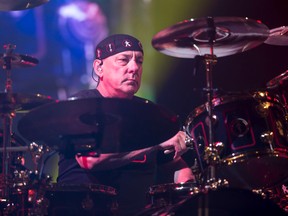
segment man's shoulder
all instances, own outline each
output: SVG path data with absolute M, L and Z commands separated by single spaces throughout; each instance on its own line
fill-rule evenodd
M 94 97 L 99 98 L 103 98 L 103 97 L 97 89 L 85 89 L 71 95 L 70 98 L 72 97 L 81 98 L 90 98 Z M 153 103 L 153 102 L 147 99 L 141 97 L 135 96 L 133 96 L 132 100 L 139 102 L 148 103 Z
M 137 96 L 133 96 L 133 100 L 135 101 L 139 101 L 140 102 L 153 104 L 155 103 L 147 99 Z
M 82 90 L 72 95 L 71 97 L 82 98 L 86 98 L 97 97 L 102 98 L 102 96 L 99 92 L 98 90 L 94 89 L 85 89 L 87 90 Z

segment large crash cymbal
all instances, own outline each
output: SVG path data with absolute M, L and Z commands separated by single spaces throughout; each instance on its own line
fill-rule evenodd
M 49 2 L 49 0 L 0 0 L 0 11 L 11 11 L 24 10 L 33 8 L 41 5 L 45 3 Z
M 28 113 L 20 119 L 18 126 L 18 130 L 23 137 L 30 141 L 40 141 L 53 148 L 62 151 L 69 149 L 77 152 L 97 150 L 106 153 L 124 152 L 143 148 L 156 145 L 175 135 L 179 129 L 178 118 L 167 110 L 147 100 L 130 100 L 111 98 L 89 98 L 81 99 L 73 98 L 68 100 L 47 104 L 35 109 Z
M 282 27 L 275 28 L 270 30 L 270 32 L 269 36 L 265 41 L 266 44 L 282 46 L 287 46 L 288 44 L 288 26 L 280 26 Z
M 5 58 L 10 58 L 11 66 L 12 67 L 17 67 L 15 68 L 24 67 L 31 67 L 35 66 L 39 63 L 38 59 L 35 58 L 27 55 L 19 54 L 9 54 L 9 56 L 7 56 L 4 54 L 0 54 L 0 65 L 3 66 L 6 62 Z
M 211 45 L 213 45 L 213 54 L 219 57 L 231 55 L 249 50 L 263 43 L 269 35 L 269 28 L 260 21 L 247 18 L 235 17 L 209 17 L 203 18 L 186 20 L 165 29 L 157 33 L 152 40 L 152 44 L 155 49 L 166 55 L 183 58 L 193 58 L 196 56 L 203 56 L 207 54 L 211 54 Z M 213 43 L 211 43 L 211 38 L 214 38 Z
M 33 95 L 20 93 L 10 93 L 12 94 L 4 93 L 0 93 L 0 112 L 1 114 L 14 112 L 23 113 L 27 112 L 39 106 L 44 105 L 44 104 L 53 102 L 52 98 L 51 97 L 38 94 Z

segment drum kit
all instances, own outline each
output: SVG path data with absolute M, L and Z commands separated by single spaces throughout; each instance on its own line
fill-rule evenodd
M 265 43 L 271 45 L 283 46 L 288 45 L 288 28 L 284 26 L 270 30 L 261 21 L 238 17 L 207 17 L 205 18 L 185 20 L 159 32 L 153 37 L 152 44 L 155 49 L 164 54 L 180 58 L 192 58 L 202 57 L 206 75 L 206 86 L 203 90 L 207 97 L 206 103 L 196 108 L 189 114 L 184 128 L 186 133 L 187 139 L 194 153 L 195 163 L 192 170 L 196 176 L 196 183 L 165 184 L 151 186 L 149 193 L 151 200 L 150 207 L 139 215 L 221 215 L 285 215 L 287 211 L 287 189 L 284 185 L 285 193 L 280 196 L 278 186 L 287 180 L 288 173 L 286 168 L 288 160 L 287 147 L 288 142 L 287 89 L 287 71 L 281 74 L 268 82 L 265 91 L 238 92 L 221 94 L 214 89 L 212 84 L 212 69 L 217 62 L 217 58 L 244 52 Z
M 283 46 L 288 45 L 288 28 L 284 27 L 270 30 L 261 21 L 238 17 L 208 17 L 204 18 L 185 20 L 161 31 L 153 37 L 152 44 L 155 49 L 164 54 L 179 58 L 196 58 L 201 55 L 205 67 L 206 85 L 203 89 L 207 97 L 207 102 L 190 112 L 184 127 L 187 138 L 187 145 L 194 153 L 196 182 L 152 186 L 148 192 L 151 198 L 148 208 L 138 215 L 229 215 L 233 210 L 248 215 L 244 210 L 254 213 L 284 215 L 285 206 L 278 207 L 277 197 L 271 188 L 284 182 L 288 177 L 288 115 L 287 94 L 286 90 L 288 71 L 267 82 L 267 90 L 244 93 L 232 93 L 219 95 L 213 87 L 212 78 L 213 67 L 217 62 L 217 58 L 244 52 L 263 44 L 278 45 Z M 34 153 L 36 164 L 41 161 L 43 154 L 51 150 L 65 154 L 86 153 L 95 152 L 99 154 L 125 152 L 153 146 L 173 136 L 180 129 L 177 116 L 163 108 L 148 101 L 133 101 L 117 99 L 90 98 L 86 99 L 70 98 L 59 102 L 43 95 L 27 95 L 12 92 L 11 68 L 16 67 L 29 67 L 37 65 L 38 60 L 26 55 L 14 54 L 15 46 L 9 44 L 4 46 L 5 52 L 0 58 L 0 63 L 7 76 L 4 94 L 0 94 L 0 109 L 3 125 L 1 154 L 2 152 L 1 198 L 0 202 L 2 215 L 48 215 L 51 208 L 60 208 L 59 203 L 64 200 L 63 196 L 74 197 L 76 192 L 79 200 L 72 199 L 68 201 L 86 210 L 91 210 L 91 195 L 106 201 L 99 206 L 106 206 L 109 202 L 109 211 L 113 212 L 117 205 L 114 199 L 117 193 L 114 189 L 103 185 L 95 185 L 83 187 L 62 186 L 51 184 L 49 176 L 43 176 L 37 165 L 34 171 L 28 173 L 23 164 L 23 156 L 20 152 L 29 151 Z M 11 130 L 12 121 L 18 111 L 25 114 L 18 123 L 19 133 L 32 144 L 28 144 L 18 140 Z M 12 10 L 11 7 L 25 9 L 33 6 L 29 3 L 19 6 L 15 0 L 15 5 L 1 3 L 2 10 Z M 32 1 L 35 6 L 46 1 Z
M 287 180 L 287 145 L 288 137 L 286 89 L 287 72 L 276 77 L 267 83 L 267 89 L 263 91 L 239 92 L 220 94 L 212 86 L 212 70 L 218 58 L 243 52 L 256 47 L 263 43 L 283 46 L 288 45 L 287 27 L 282 27 L 270 30 L 261 21 L 235 17 L 206 17 L 208 18 L 186 20 L 161 31 L 154 36 L 152 43 L 157 50 L 167 55 L 183 58 L 195 58 L 202 55 L 206 69 L 206 86 L 203 90 L 207 96 L 207 102 L 193 110 L 188 116 L 185 127 L 186 134 L 193 142 L 193 149 L 195 153 L 195 159 L 197 178 L 197 185 L 190 186 L 186 184 L 175 184 L 159 185 L 151 187 L 149 192 L 152 198 L 152 206 L 157 215 L 195 215 L 183 213 L 198 209 L 210 209 L 209 215 L 220 215 L 241 210 L 236 207 L 230 211 L 227 204 L 214 206 L 205 201 L 216 203 L 218 199 L 222 200 L 225 192 L 226 202 L 240 202 L 242 208 L 249 208 L 246 199 L 257 199 L 251 194 L 247 194 L 245 198 L 236 200 L 232 194 L 239 189 L 251 191 L 267 198 L 267 192 L 269 198 L 279 204 L 281 199 L 282 203 L 281 208 L 285 209 L 283 198 L 287 200 L 285 196 L 275 198 L 275 194 L 271 196 L 270 188 L 280 184 Z M 181 201 L 174 202 L 175 197 L 181 197 Z M 202 208 L 194 204 L 201 201 Z M 162 207 L 159 211 L 159 199 Z

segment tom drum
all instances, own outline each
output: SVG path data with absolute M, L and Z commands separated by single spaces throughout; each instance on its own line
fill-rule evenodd
M 285 109 L 279 102 L 277 98 L 270 96 L 268 92 L 257 92 L 249 93 L 231 93 L 217 97 L 212 100 L 213 128 L 213 132 L 214 146 L 218 151 L 220 159 L 216 166 L 216 176 L 228 180 L 230 186 L 248 189 L 263 188 L 278 184 L 288 176 L 288 150 L 288 128 L 286 118 L 287 118 Z M 198 107 L 189 114 L 186 124 L 186 132 L 195 142 L 195 155 L 201 163 L 202 171 L 207 167 L 204 155 L 206 147 L 209 146 L 208 140 L 209 136 L 207 105 L 205 104 Z

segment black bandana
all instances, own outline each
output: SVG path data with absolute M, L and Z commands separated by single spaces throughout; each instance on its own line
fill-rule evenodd
M 103 40 L 97 45 L 96 50 L 96 59 L 104 59 L 108 57 L 124 51 L 141 51 L 143 54 L 143 50 L 141 42 L 137 39 L 129 35 L 121 34 L 116 34 L 108 37 Z

